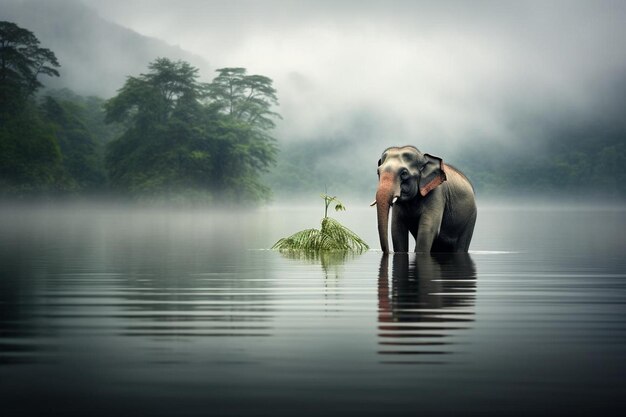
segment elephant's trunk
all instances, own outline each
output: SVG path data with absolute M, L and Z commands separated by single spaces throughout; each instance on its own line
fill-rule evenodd
M 376 196 L 378 227 L 379 239 L 383 253 L 389 253 L 388 232 L 388 223 L 390 206 L 395 193 L 395 176 L 390 172 L 383 172 L 381 174 L 377 191 Z

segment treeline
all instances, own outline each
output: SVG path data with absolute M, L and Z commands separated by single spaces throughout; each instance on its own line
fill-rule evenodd
M 626 129 L 616 123 L 609 127 L 578 127 L 567 132 L 556 132 L 532 144 L 527 143 L 473 144 L 461 145 L 450 154 L 442 154 L 443 160 L 456 166 L 468 175 L 480 197 L 499 197 L 521 195 L 560 198 L 564 196 L 586 198 L 599 196 L 622 199 L 626 197 Z M 360 144 L 348 138 L 330 139 L 320 139 L 283 144 L 277 165 L 264 178 L 279 195 L 311 195 L 326 189 L 343 196 L 370 197 L 374 195 L 377 181 L 375 166 L 382 147 L 367 143 L 368 152 L 354 155 Z M 432 151 L 426 147 L 422 147 L 425 152 Z M 416 140 L 415 145 L 421 147 L 420 143 Z
M 0 22 L 0 193 L 6 196 L 109 193 L 143 198 L 209 202 L 219 197 L 239 201 L 256 201 L 266 199 L 270 190 L 259 181 L 260 174 L 267 171 L 276 162 L 277 146 L 271 132 L 279 115 L 272 109 L 278 103 L 271 79 L 261 75 L 248 75 L 244 68 L 221 68 L 211 83 L 200 83 L 198 70 L 185 62 L 159 58 L 149 64 L 146 73 L 128 77 L 116 96 L 106 101 L 93 97 L 82 97 L 65 90 L 38 94 L 42 86 L 40 75 L 57 76 L 60 65 L 52 51 L 42 47 L 33 33 L 10 22 Z
M 560 197 L 565 195 L 584 198 L 600 196 L 618 198 L 626 198 L 626 127 L 619 120 L 602 126 L 592 125 L 570 127 L 550 134 L 539 143 L 533 144 L 531 139 L 523 146 L 512 147 L 501 144 L 481 149 L 468 147 L 462 154 L 459 164 L 472 180 L 479 192 L 485 195 L 515 194 L 521 192 L 531 195 Z
M 0 22 L 0 196 L 59 195 L 118 195 L 141 199 L 189 202 L 211 202 L 218 198 L 239 201 L 257 201 L 267 199 L 271 192 L 264 182 L 273 186 L 279 193 L 313 195 L 327 189 L 343 195 L 371 195 L 376 185 L 374 165 L 380 151 L 373 143 L 362 144 L 356 135 L 285 144 L 278 161 L 276 141 L 271 134 L 275 121 L 281 117 L 273 111 L 277 103 L 276 92 L 269 77 L 248 74 L 244 68 L 221 68 L 211 83 L 200 83 L 198 70 L 186 62 L 159 58 L 148 65 L 145 74 L 130 76 L 110 100 L 80 96 L 68 90 L 42 92 L 41 77 L 58 77 L 60 64 L 51 50 L 42 47 L 33 33 L 10 22 Z M 607 116 L 603 122 L 593 123 L 570 121 L 545 130 L 541 139 L 527 138 L 519 147 L 509 143 L 486 146 L 470 142 L 443 158 L 466 172 L 480 195 L 514 194 L 520 191 L 546 195 L 564 194 L 584 196 L 598 194 L 626 197 L 626 123 Z M 372 154 L 354 154 L 365 145 L 372 147 Z

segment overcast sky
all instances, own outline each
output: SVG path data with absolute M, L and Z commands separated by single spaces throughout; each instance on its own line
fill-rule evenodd
M 591 117 L 600 108 L 608 93 L 624 80 L 626 65 L 626 1 L 447 1 L 293 1 L 119 0 L 81 0 L 105 18 L 147 35 L 159 38 L 202 56 L 215 68 L 226 66 L 244 66 L 252 73 L 267 75 L 275 81 L 284 118 L 278 133 L 284 139 L 359 134 L 376 136 L 382 144 L 423 143 L 434 146 L 466 139 L 507 140 L 521 135 L 515 114 L 530 118 Z M 532 134 L 532 126 L 526 125 L 524 134 Z

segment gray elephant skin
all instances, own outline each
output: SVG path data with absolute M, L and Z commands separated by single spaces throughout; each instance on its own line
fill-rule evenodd
M 394 252 L 409 252 L 409 232 L 415 239 L 415 252 L 468 252 L 477 216 L 477 211 L 473 186 L 463 173 L 449 164 L 445 164 L 441 158 L 420 152 L 416 147 L 408 146 L 386 148 L 378 162 L 378 170 L 379 182 L 374 203 L 377 207 L 378 230 L 381 248 L 384 253 L 389 253 L 388 234 L 389 209 L 393 206 L 391 221 L 391 233 Z

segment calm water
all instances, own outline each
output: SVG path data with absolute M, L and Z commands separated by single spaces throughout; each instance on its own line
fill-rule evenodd
M 278 415 L 533 415 L 617 413 L 626 409 L 626 211 L 622 208 L 481 206 L 471 253 L 467 256 L 384 255 L 375 249 L 356 257 L 291 258 L 267 249 L 279 238 L 304 228 L 319 226 L 320 210 L 302 207 L 260 209 L 250 212 L 174 211 L 69 205 L 42 207 L 0 207 L 0 414 L 5 415 L 208 415 L 213 416 Z M 349 204 L 349 211 L 337 217 L 378 249 L 374 210 Z

